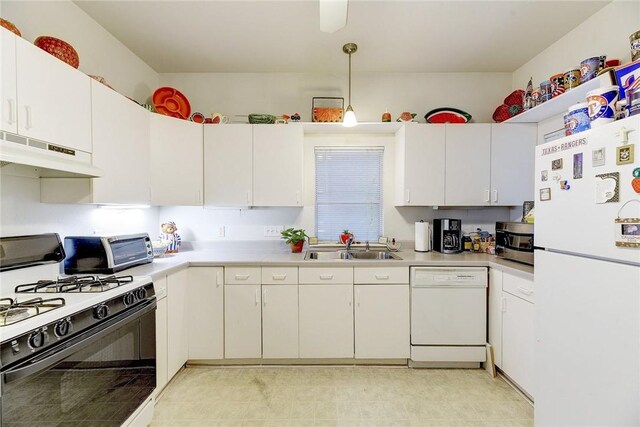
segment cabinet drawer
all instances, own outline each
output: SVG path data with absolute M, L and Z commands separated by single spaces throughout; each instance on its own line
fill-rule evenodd
M 225 285 L 257 285 L 261 284 L 261 267 L 225 267 Z
M 509 293 L 513 295 L 521 298 L 534 304 L 534 285 L 533 281 L 514 275 L 505 272 L 503 275 L 503 291 Z
M 328 267 L 324 268 L 320 267 L 317 268 L 314 267 L 310 268 L 299 268 L 299 284 L 353 284 L 353 268 L 347 267 Z
M 298 267 L 262 267 L 262 284 L 298 284 Z
M 356 267 L 354 270 L 354 284 L 373 284 L 377 283 L 386 284 L 409 284 L 409 267 L 364 267 L 360 268 Z

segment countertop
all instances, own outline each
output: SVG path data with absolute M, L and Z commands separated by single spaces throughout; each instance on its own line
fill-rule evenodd
M 289 247 L 280 242 L 262 241 L 251 242 L 245 241 L 234 242 L 186 242 L 182 245 L 179 253 L 165 255 L 156 259 L 151 263 L 125 270 L 125 274 L 150 276 L 155 279 L 191 266 L 286 266 L 311 267 L 315 266 L 332 267 L 347 266 L 351 267 L 398 266 L 457 266 L 461 267 L 482 266 L 516 274 L 528 279 L 533 279 L 534 267 L 502 259 L 492 255 L 465 252 L 458 254 L 443 254 L 433 251 L 425 253 L 415 252 L 411 244 L 404 244 L 402 249 L 396 253 L 402 260 L 304 260 L 305 252 L 294 254 L 290 252 Z

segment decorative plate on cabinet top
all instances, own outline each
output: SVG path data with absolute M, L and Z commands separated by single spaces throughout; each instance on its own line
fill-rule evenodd
M 71 66 L 77 69 L 79 66 L 79 57 L 76 51 L 69 43 L 57 38 L 49 36 L 39 36 L 34 42 L 35 45 L 53 56 L 61 60 Z
M 12 23 L 11 22 L 4 19 L 0 18 L 0 26 L 3 27 L 17 35 L 21 37 L 21 33 L 17 27 Z
M 161 87 L 154 92 L 152 98 L 152 102 L 155 109 L 158 113 L 169 116 L 186 120 L 190 119 L 191 109 L 189 101 L 181 92 L 174 88 L 168 87 Z
M 442 108 L 438 108 L 430 111 L 424 116 L 427 123 L 436 123 L 440 124 L 445 123 L 466 123 L 470 121 L 472 117 L 471 115 L 461 110 L 453 108 L 446 107 Z

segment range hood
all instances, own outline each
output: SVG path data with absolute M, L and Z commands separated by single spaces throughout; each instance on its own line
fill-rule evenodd
M 38 176 L 45 178 L 72 177 L 98 177 L 102 175 L 102 170 L 91 165 L 91 154 L 63 147 L 5 132 L 0 132 L 0 166 L 12 164 L 29 166 L 37 169 Z

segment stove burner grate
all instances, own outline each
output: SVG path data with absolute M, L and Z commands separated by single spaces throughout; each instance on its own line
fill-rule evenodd
M 93 276 L 72 276 L 60 278 L 56 280 L 41 280 L 34 283 L 20 285 L 15 288 L 15 293 L 42 293 L 46 292 L 55 293 L 78 292 L 103 292 L 133 281 L 133 276 L 121 276 L 117 277 L 112 275 L 103 277 Z
M 0 326 L 6 326 L 51 310 L 65 305 L 65 300 L 62 298 L 56 298 L 44 299 L 40 297 L 19 302 L 17 299 L 7 298 L 0 298 Z

